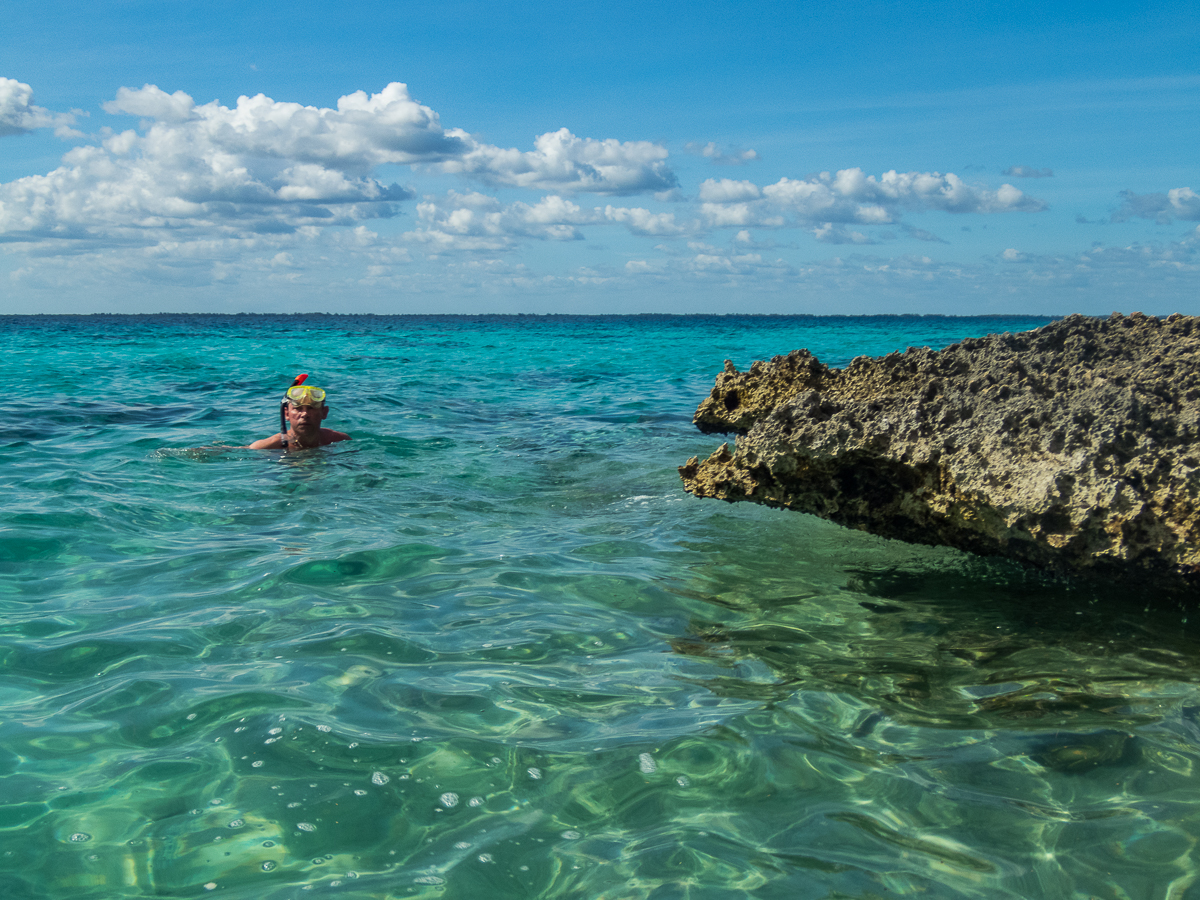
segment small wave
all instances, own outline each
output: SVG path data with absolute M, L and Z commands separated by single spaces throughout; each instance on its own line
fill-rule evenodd
M 183 459 L 202 462 L 230 459 L 243 455 L 237 452 L 247 448 L 235 446 L 214 445 L 209 447 L 179 448 L 160 448 L 151 452 L 150 456 L 154 459 Z

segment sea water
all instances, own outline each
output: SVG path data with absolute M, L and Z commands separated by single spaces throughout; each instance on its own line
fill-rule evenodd
M 720 445 L 689 422 L 727 357 L 739 366 L 804 346 L 835 367 L 854 357 L 1041 325 L 1036 319 L 674 317 L 97 316 L 1 318 L 0 547 L 0 898 L 28 898 L 637 898 L 1200 898 L 1200 645 L 1185 610 L 1154 596 L 1112 594 L 951 551 L 886 541 L 806 516 L 684 494 L 675 467 Z M 281 392 L 300 371 L 329 392 L 330 425 L 353 441 L 291 454 L 238 447 L 276 432 Z

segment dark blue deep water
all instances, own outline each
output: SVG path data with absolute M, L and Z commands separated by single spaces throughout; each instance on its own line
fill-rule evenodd
M 1109 596 L 964 554 L 879 540 L 802 515 L 696 499 L 683 493 L 675 467 L 721 443 L 694 430 L 689 418 L 727 357 L 739 366 L 805 346 L 827 363 L 1040 325 L 1042 320 L 987 318 L 99 316 L 0 318 L 3 426 L 0 455 L 0 898 L 146 898 L 606 898 L 1200 898 L 1200 645 L 1184 611 L 1153 597 Z M 238 448 L 277 429 L 278 397 L 299 371 L 329 391 L 330 426 L 354 435 L 349 443 L 291 454 Z

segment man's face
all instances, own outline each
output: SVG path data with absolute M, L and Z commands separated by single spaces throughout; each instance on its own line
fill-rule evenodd
M 328 411 L 328 407 L 307 405 L 299 406 L 289 402 L 286 411 L 287 419 L 292 430 L 299 434 L 311 433 L 319 430 L 322 422 Z

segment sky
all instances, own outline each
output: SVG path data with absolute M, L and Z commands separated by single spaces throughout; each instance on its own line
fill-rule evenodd
M 1113 311 L 1200 314 L 1200 7 L 1192 2 L 774 2 L 501 0 L 240 2 L 175 0 L 10 3 L 0 33 L 0 313 L 226 312 L 455 313 L 1108 314 Z

